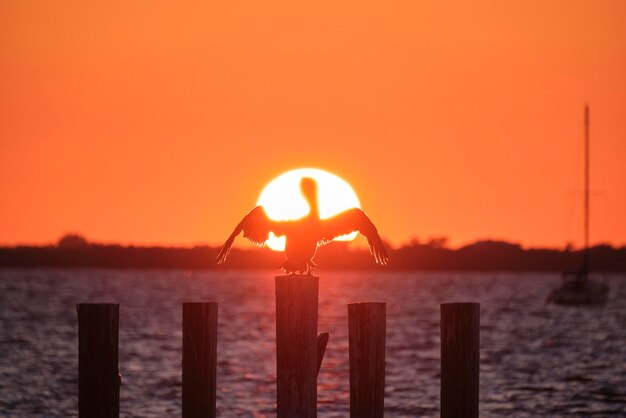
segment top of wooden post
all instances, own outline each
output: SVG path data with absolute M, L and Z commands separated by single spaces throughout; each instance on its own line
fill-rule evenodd
M 318 276 L 310 275 L 288 274 L 284 275 L 282 275 L 274 277 L 277 279 L 297 279 L 301 280 L 306 279 L 319 279 L 319 277 Z
M 352 306 L 359 307 L 379 307 L 383 305 L 386 305 L 386 302 L 367 301 L 365 302 L 358 302 L 350 303 L 349 302 L 348 307 Z
M 439 305 L 444 306 L 461 306 L 459 307 L 466 306 L 479 306 L 480 304 L 481 303 L 473 302 L 448 302 L 446 303 L 442 303 Z
M 210 301 L 206 302 L 194 301 L 190 301 L 186 302 L 182 302 L 183 307 L 188 306 L 194 306 L 198 307 L 203 306 L 216 306 L 219 304 L 216 302 Z
M 293 289 L 293 291 L 305 291 L 305 289 L 311 290 L 315 289 L 316 293 L 319 285 L 319 277 L 311 275 L 300 275 L 293 274 L 289 275 L 283 275 L 275 277 L 275 281 L 276 291 L 279 291 L 281 289 Z
M 119 303 L 77 303 L 76 306 L 77 309 L 110 309 L 114 308 L 119 307 Z

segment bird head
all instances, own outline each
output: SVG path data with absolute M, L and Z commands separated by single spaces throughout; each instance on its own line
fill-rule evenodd
M 317 207 L 317 183 L 313 178 L 305 177 L 301 179 L 300 184 L 301 191 L 303 195 L 310 207 L 312 213 L 316 213 L 318 208 Z

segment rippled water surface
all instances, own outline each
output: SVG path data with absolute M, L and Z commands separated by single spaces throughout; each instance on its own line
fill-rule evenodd
M 579 308 L 545 305 L 545 296 L 559 281 L 558 275 L 534 274 L 503 274 L 320 272 L 320 305 L 319 332 L 330 332 L 330 340 L 318 382 L 319 417 L 348 417 L 347 303 L 365 301 L 387 301 L 386 417 L 439 416 L 439 303 L 457 301 L 481 302 L 481 416 L 505 417 L 566 416 L 626 416 L 626 278 L 618 275 L 603 278 L 612 286 L 609 304 L 599 308 Z M 0 270 L 0 417 L 77 416 L 77 325 L 75 304 L 81 302 L 120 302 L 120 330 L 121 416 L 160 417 L 180 416 L 181 368 L 181 301 L 215 301 L 219 303 L 218 378 L 218 415 L 226 417 L 275 417 L 275 371 L 274 272 L 245 272 Z

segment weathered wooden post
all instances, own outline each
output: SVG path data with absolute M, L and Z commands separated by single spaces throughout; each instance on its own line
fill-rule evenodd
M 317 374 L 319 375 L 323 359 L 327 346 L 329 339 L 329 333 L 320 333 L 317 338 Z
M 309 275 L 288 275 L 276 277 L 276 334 L 277 356 L 277 418 L 316 418 L 318 358 L 318 343 L 317 339 L 319 278 Z
M 348 304 L 349 340 L 350 395 L 350 416 L 354 418 L 382 418 L 384 413 L 385 359 L 386 333 L 386 304 L 378 302 Z
M 217 346 L 218 304 L 214 302 L 183 303 L 183 349 L 182 372 L 182 418 L 216 418 L 216 392 Z
M 119 304 L 77 304 L 78 327 L 79 373 L 78 386 L 79 400 L 78 405 L 80 418 L 119 418 L 119 402 L 120 378 L 118 367 Z
M 441 418 L 477 418 L 479 414 L 479 335 L 480 303 L 443 303 L 441 307 Z

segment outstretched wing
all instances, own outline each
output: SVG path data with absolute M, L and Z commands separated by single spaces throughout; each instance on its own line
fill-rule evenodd
M 367 238 L 370 250 L 377 263 L 385 266 L 388 262 L 389 258 L 387 252 L 375 226 L 363 211 L 358 208 L 353 208 L 338 214 L 331 218 L 322 221 L 322 240 L 320 240 L 320 245 L 325 244 L 342 235 L 350 234 L 355 231 L 359 232 Z
M 217 255 L 217 263 L 220 264 L 224 263 L 230 251 L 235 238 L 243 231 L 244 237 L 258 245 L 263 246 L 268 237 L 270 232 L 274 232 L 277 236 L 285 235 L 286 226 L 284 222 L 279 222 L 271 220 L 267 215 L 265 211 L 261 206 L 257 206 L 244 217 L 224 244 Z

